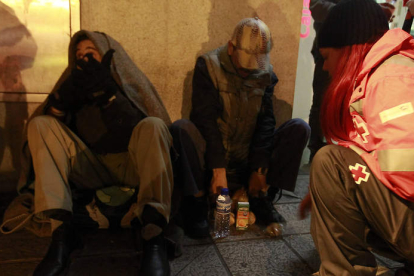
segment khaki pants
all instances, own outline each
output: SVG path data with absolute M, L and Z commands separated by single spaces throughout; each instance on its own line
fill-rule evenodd
M 414 220 L 413 203 L 402 199 L 385 187 L 372 173 L 360 156 L 352 150 L 343 147 L 330 145 L 320 149 L 313 160 L 310 177 L 310 190 L 312 201 L 311 224 L 311 233 L 321 259 L 320 275 L 346 276 L 351 275 L 375 275 L 377 268 L 375 257 L 371 252 L 372 251 L 393 259 L 406 262 L 410 264 L 414 263 Z
M 167 127 L 161 119 L 152 117 L 143 119 L 134 129 L 128 147 L 128 152 L 123 153 L 100 155 L 95 154 L 66 126 L 56 119 L 50 116 L 38 116 L 29 123 L 28 130 L 28 140 L 33 162 L 35 177 L 35 212 L 51 213 L 58 211 L 72 212 L 72 201 L 70 183 L 74 183 L 77 189 L 97 189 L 113 185 L 128 186 L 138 188 L 138 193 L 136 215 L 140 218 L 143 208 L 147 204 L 158 210 L 168 221 L 171 208 L 171 198 L 173 187 L 173 175 L 170 154 L 170 149 L 172 142 L 172 138 Z

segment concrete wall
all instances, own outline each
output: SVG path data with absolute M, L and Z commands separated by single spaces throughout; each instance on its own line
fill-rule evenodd
M 154 0 L 150 1 L 136 0 L 81 0 L 81 28 L 106 32 L 121 43 L 136 63 L 154 84 L 162 98 L 172 119 L 188 118 L 191 107 L 191 81 L 196 57 L 203 53 L 223 45 L 230 39 L 234 27 L 241 18 L 258 16 L 268 25 L 273 35 L 274 45 L 271 54 L 271 61 L 280 80 L 275 90 L 274 106 L 278 125 L 291 118 L 294 93 L 297 58 L 298 54 L 302 1 L 280 0 Z M 0 167 L 0 193 L 14 188 L 19 162 L 20 138 L 25 120 L 39 104 L 33 103 L 0 103 L 0 157 L 3 157 Z
M 276 88 L 276 101 L 278 124 L 282 123 L 291 117 L 295 83 L 295 78 L 299 39 L 302 1 L 280 0 L 167 0 L 142 1 L 122 0 L 115 1 L 108 0 L 81 1 L 81 28 L 91 30 L 99 30 L 107 33 L 119 40 L 136 63 L 155 85 L 166 105 L 167 109 L 173 120 L 188 116 L 190 111 L 191 89 L 191 81 L 196 57 L 203 53 L 214 49 L 226 43 L 231 37 L 234 27 L 242 18 L 258 16 L 268 25 L 273 35 L 275 45 L 271 54 L 271 61 L 280 80 Z

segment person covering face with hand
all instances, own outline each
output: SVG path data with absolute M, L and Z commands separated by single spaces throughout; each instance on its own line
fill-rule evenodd
M 131 187 L 138 191 L 136 202 L 133 212 L 143 225 L 141 233 L 144 240 L 144 252 L 143 261 L 140 267 L 140 275 L 169 275 L 169 265 L 165 245 L 164 230 L 170 218 L 173 178 L 170 151 L 172 139 L 167 126 L 171 121 L 155 89 L 142 72 L 138 69 L 119 43 L 106 34 L 96 32 L 80 31 L 74 35 L 69 46 L 69 65 L 61 77 L 40 111 L 49 115 L 35 114 L 28 124 L 27 131 L 28 145 L 26 171 L 20 184 L 20 190 L 31 189 L 30 184 L 34 179 L 35 213 L 41 213 L 52 220 L 53 233 L 50 248 L 43 260 L 35 269 L 34 275 L 44 276 L 59 275 L 65 268 L 71 252 L 82 243 L 73 219 L 72 190 L 95 190 L 115 185 Z

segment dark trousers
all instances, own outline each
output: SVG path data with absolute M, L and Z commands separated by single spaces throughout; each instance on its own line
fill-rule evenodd
M 322 57 L 319 52 L 315 53 L 313 52 L 315 64 L 313 80 L 312 84 L 313 92 L 313 97 L 312 104 L 309 116 L 309 124 L 311 129 L 311 133 L 309 142 L 308 147 L 310 151 L 310 162 L 312 161 L 313 157 L 319 149 L 325 145 L 324 138 L 321 127 L 320 120 L 320 110 L 323 99 L 324 94 L 329 84 L 329 75 L 327 71 L 322 70 L 324 61 Z
M 300 119 L 293 119 L 286 122 L 276 129 L 274 133 L 274 147 L 271 158 L 267 178 L 268 184 L 274 187 L 291 191 L 294 191 L 301 160 L 302 154 L 308 140 L 310 131 L 308 124 Z M 182 185 L 184 196 L 193 195 L 201 191 L 205 191 L 209 182 L 209 173 L 205 168 L 205 164 L 204 155 L 206 147 L 206 142 L 194 124 L 190 120 L 182 119 L 173 123 L 170 128 L 173 138 L 173 144 L 179 155 L 179 159 L 176 165 L 175 170 L 178 175 L 176 179 L 182 183 L 176 185 Z M 248 177 L 242 180 L 247 183 Z M 251 173 L 246 170 L 247 174 Z
M 312 164 L 310 176 L 310 191 L 312 200 L 311 223 L 311 233 L 321 259 L 320 275 L 375 275 L 377 268 L 375 256 L 370 252 L 372 251 L 398 261 L 405 261 L 411 266 L 414 262 L 414 203 L 400 198 L 382 184 L 372 173 L 369 168 L 360 156 L 352 150 L 338 146 L 330 145 L 323 148 L 316 154 Z

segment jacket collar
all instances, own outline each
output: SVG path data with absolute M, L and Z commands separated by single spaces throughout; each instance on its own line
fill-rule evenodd
M 228 53 L 228 46 L 227 44 L 219 48 L 219 52 L 218 54 L 221 66 L 226 72 L 239 76 L 231 60 L 231 58 Z M 271 83 L 271 73 L 273 69 L 271 65 L 266 69 L 268 70 L 263 70 L 257 71 L 257 73 L 252 74 L 244 80 L 245 84 L 246 82 L 255 81 L 259 81 L 262 85 L 267 86 Z

